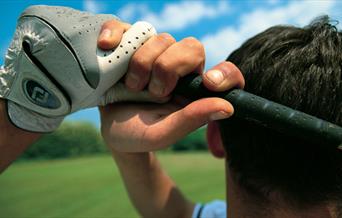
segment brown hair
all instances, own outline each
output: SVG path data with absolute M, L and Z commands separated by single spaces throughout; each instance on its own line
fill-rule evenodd
M 329 121 L 338 125 L 342 125 L 342 35 L 330 21 L 327 15 L 314 20 L 311 24 L 303 28 L 288 26 L 278 26 L 272 27 L 245 42 L 242 46 L 231 54 L 227 59 L 237 65 L 243 73 L 246 81 L 245 90 L 271 100 Z M 263 202 L 268 202 L 270 192 L 278 191 L 288 203 L 299 208 L 331 201 L 342 202 L 342 151 L 338 151 L 335 147 L 324 144 L 316 144 L 307 142 L 299 138 L 292 137 L 267 128 L 232 118 L 221 122 L 221 132 L 228 158 L 229 167 L 234 173 L 234 178 L 243 189 Z

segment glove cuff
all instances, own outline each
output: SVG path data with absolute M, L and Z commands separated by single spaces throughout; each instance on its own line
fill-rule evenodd
M 11 121 L 16 127 L 33 132 L 35 132 L 46 133 L 51 132 L 58 128 L 59 124 L 60 125 L 64 118 L 63 116 L 59 117 L 46 117 L 42 115 L 32 111 L 11 101 L 7 101 L 7 109 L 9 117 Z

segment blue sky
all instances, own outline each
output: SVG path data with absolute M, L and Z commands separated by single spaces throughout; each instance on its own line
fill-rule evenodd
M 16 19 L 25 8 L 31 5 L 38 4 L 68 6 L 76 9 L 88 11 L 95 13 L 109 13 L 117 15 L 123 20 L 130 23 L 140 20 L 146 20 L 153 24 L 156 28 L 158 32 L 169 32 L 178 40 L 189 36 L 193 36 L 199 39 L 205 46 L 207 59 L 206 64 L 207 68 L 225 59 L 225 57 L 247 39 L 271 26 L 279 24 L 288 24 L 302 26 L 307 24 L 315 17 L 324 14 L 328 14 L 334 19 L 342 22 L 342 1 L 338 0 L 283 1 L 279 0 L 253 0 L 191 1 L 130 1 L 112 0 L 102 1 L 88 0 L 78 1 L 74 0 L 56 1 L 10 0 L 0 0 L 0 7 L 3 11 L 0 14 L 1 28 L 2 28 L 0 40 L 0 64 L 3 64 L 6 50 L 9 44 L 16 26 Z M 69 120 L 87 120 L 99 126 L 99 118 L 97 109 L 88 109 L 71 115 L 66 118 Z

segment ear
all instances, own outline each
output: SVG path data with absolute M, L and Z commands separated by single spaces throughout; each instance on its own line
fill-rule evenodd
M 207 128 L 207 136 L 208 148 L 213 155 L 218 158 L 223 158 L 225 157 L 225 153 L 221 137 L 218 123 L 215 121 L 211 121 L 213 122 L 209 122 Z

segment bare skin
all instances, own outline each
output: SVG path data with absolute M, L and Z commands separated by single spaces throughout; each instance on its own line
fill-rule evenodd
M 178 139 L 202 125 L 211 121 L 226 118 L 232 115 L 233 109 L 230 103 L 221 99 L 211 98 L 197 101 L 188 105 L 175 101 L 162 106 L 150 104 L 146 105 L 119 104 L 100 108 L 102 122 L 102 133 L 112 152 L 114 158 L 118 165 L 131 198 L 134 204 L 142 215 L 146 217 L 190 217 L 193 210 L 194 204 L 185 198 L 168 175 L 161 167 L 154 154 L 148 150 L 157 150 L 168 146 Z M 126 85 L 133 90 L 138 91 L 145 87 L 156 96 L 161 98 L 170 95 L 179 78 L 191 72 L 203 73 L 204 54 L 202 45 L 195 38 L 189 38 L 177 43 L 169 34 L 161 34 L 150 39 L 142 51 L 136 53 L 130 64 L 128 73 L 125 80 Z M 0 168 L 0 173 L 4 170 L 31 144 L 39 138 L 42 134 L 24 131 L 12 125 L 7 116 L 5 100 L 0 100 Z M 203 78 L 205 86 L 214 91 L 226 90 L 236 86 L 243 87 L 244 83 L 242 76 L 238 69 L 231 63 L 224 62 L 213 68 L 222 73 L 222 82 L 216 83 L 219 76 L 212 73 L 205 74 Z M 278 207 L 269 209 L 269 217 L 294 218 L 306 218 L 337 217 L 333 205 L 323 205 L 311 208 L 305 211 L 294 211 L 287 207 L 279 198 L 275 198 Z M 241 197 L 242 190 L 235 184 L 227 168 L 227 200 L 229 204 L 228 216 L 236 218 L 255 217 L 250 215 L 254 213 L 252 205 L 247 203 Z M 111 33 L 99 37 L 98 42 L 103 49 L 116 47 L 120 41 L 123 33 L 129 28 L 129 24 L 122 23 L 118 21 L 112 21 L 105 24 L 101 30 L 109 29 Z M 147 46 L 155 48 L 155 52 L 150 55 L 144 55 L 150 50 Z M 211 80 L 209 74 L 217 79 Z M 222 149 L 219 154 L 222 156 Z
M 226 181 L 227 199 L 227 204 L 229 205 L 229 209 L 227 212 L 227 217 L 242 218 L 257 218 L 261 217 L 266 218 L 338 218 L 334 205 L 335 204 L 324 204 L 311 207 L 300 211 L 291 207 L 276 193 L 271 193 L 271 199 L 272 205 L 257 205 L 255 199 L 250 198 L 239 185 L 235 183 L 230 172 L 229 168 L 227 168 Z
M 0 172 L 2 172 L 23 152 L 34 142 L 43 135 L 39 133 L 35 133 L 23 130 L 16 127 L 12 124 L 8 118 L 6 104 L 6 100 L 0 99 L 0 158 Z M 112 47 L 112 46 L 116 47 L 121 40 L 123 34 L 130 26 L 129 24 L 114 20 L 109 22 L 102 26 L 102 30 L 107 29 L 111 30 L 105 34 L 99 36 L 98 41 L 104 48 Z
M 4 171 L 13 161 L 35 141 L 42 135 L 42 134 L 25 131 L 16 127 L 10 122 L 7 114 L 6 105 L 6 101 L 0 98 L 0 130 L 1 128 L 0 135 L 0 173 Z
M 204 124 L 209 122 L 208 138 L 217 144 L 209 147 L 214 156 L 225 158 L 225 154 L 215 120 L 226 118 L 233 114 L 233 109 L 229 102 L 214 98 L 207 98 L 188 104 L 183 104 L 178 101 L 172 101 L 164 105 L 144 104 L 116 104 L 100 108 L 102 124 L 102 134 L 119 168 L 131 201 L 143 217 L 191 217 L 194 205 L 177 189 L 176 185 L 162 168 L 152 151 L 165 148 L 185 135 Z M 187 59 L 182 56 L 186 52 L 184 43 L 172 41 L 162 43 L 158 42 L 159 35 L 153 39 L 146 48 L 146 54 L 144 48 L 133 60 L 133 65 L 126 77 L 126 85 L 137 92 L 148 86 L 150 92 L 160 97 L 169 95 L 180 77 L 188 74 L 190 70 L 201 73 L 202 63 L 193 62 L 197 55 L 202 55 L 200 51 L 192 53 L 193 58 Z M 258 207 L 254 201 L 235 183 L 229 168 L 227 166 L 226 175 L 227 203 L 229 207 L 226 217 L 241 218 L 271 217 L 276 218 L 337 218 L 333 205 L 321 205 L 300 211 L 291 208 L 275 193 L 272 197 L 273 205 L 269 205 L 265 208 Z M 210 73 L 203 75 L 203 82 L 206 87 L 214 91 L 222 91 L 237 87 L 243 88 L 244 81 L 240 71 L 231 63 L 223 62 L 213 68 L 222 73 L 222 76 L 214 75 Z M 156 47 L 156 52 L 148 58 L 147 47 Z M 190 66 L 183 67 L 180 60 L 185 59 Z M 153 84 L 154 79 L 160 80 L 156 83 L 163 87 L 156 88 Z M 187 48 L 191 42 L 197 44 L 192 37 L 186 46 Z M 141 69 L 141 62 L 146 64 L 147 68 Z M 140 85 L 135 84 L 131 80 L 132 76 Z M 169 58 L 159 58 L 168 53 Z M 221 83 L 214 79 L 222 78 Z M 205 57 L 198 57 L 199 61 Z M 215 77 L 211 81 L 209 76 Z
M 226 118 L 233 114 L 233 107 L 229 102 L 218 98 L 206 98 L 187 104 L 181 101 L 174 100 L 162 105 L 158 104 L 131 104 L 125 103 L 109 105 L 100 108 L 101 118 L 101 128 L 103 137 L 111 150 L 121 174 L 132 202 L 143 217 L 191 217 L 195 205 L 185 198 L 172 180 L 162 168 L 152 151 L 165 148 L 194 130 L 211 121 Z M 200 42 L 193 38 L 188 38 L 177 42 L 168 35 L 160 34 L 147 42 L 133 57 L 131 61 L 132 65 L 126 77 L 126 85 L 135 91 L 140 91 L 146 86 L 153 95 L 164 97 L 170 95 L 179 78 L 193 72 L 202 74 L 205 56 L 203 47 Z M 244 81 L 241 73 L 232 63 L 222 62 L 202 76 L 206 87 L 214 91 L 228 90 L 234 87 L 244 87 Z M 139 85 L 131 86 L 131 78 L 139 81 Z M 155 51 L 150 53 L 151 47 Z M 143 62 L 146 68 L 142 67 Z
M 279 193 L 275 192 L 270 194 L 270 201 L 273 205 L 263 205 L 257 204 L 257 200 L 248 195 L 237 183 L 234 179 L 234 174 L 227 164 L 227 157 L 225 153 L 219 132 L 218 126 L 215 122 L 211 122 L 208 126 L 208 133 L 209 149 L 214 156 L 220 158 L 224 158 L 226 162 L 226 188 L 227 204 L 229 205 L 229 209 L 227 212 L 227 217 L 242 218 L 306 218 L 337 218 L 336 208 L 334 204 L 330 203 L 312 206 L 303 210 L 299 210 L 288 205 Z
M 8 118 L 6 104 L 6 100 L 0 99 L 0 156 L 0 172 L 2 172 L 21 154 L 33 143 L 43 135 L 39 133 L 35 133 L 23 130 L 16 127 L 12 124 Z M 110 25 L 108 26 L 103 25 L 103 28 L 110 27 L 111 32 L 110 36 L 105 35 L 105 41 L 101 35 L 97 41 L 102 44 L 106 48 L 106 43 L 113 47 L 114 44 L 115 48 L 119 43 L 121 39 L 122 35 L 131 25 L 121 22 L 117 21 L 113 21 L 105 25 Z

